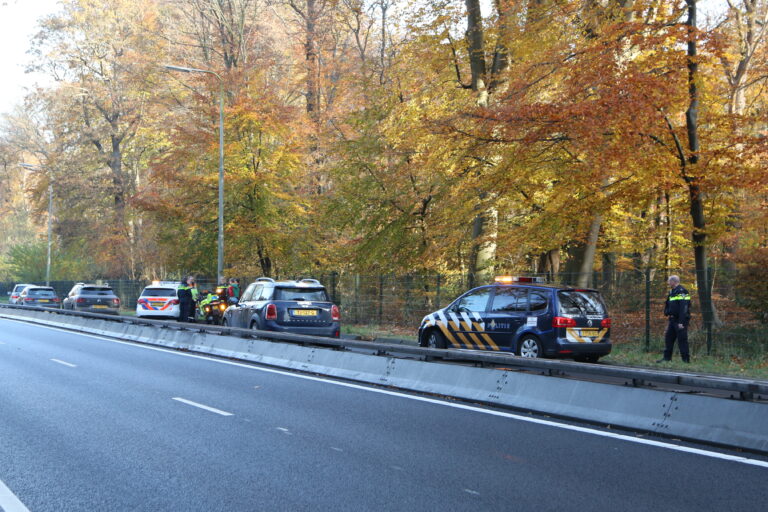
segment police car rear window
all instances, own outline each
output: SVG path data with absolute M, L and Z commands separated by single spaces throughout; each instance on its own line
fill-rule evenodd
M 286 288 L 278 288 L 275 289 L 274 300 L 305 301 L 328 301 L 328 298 L 325 289 L 296 287 Z
M 145 297 L 175 297 L 177 294 L 176 289 L 168 288 L 145 288 L 140 296 Z
M 558 297 L 560 305 L 560 313 L 565 315 L 574 316 L 587 316 L 598 315 L 602 316 L 606 314 L 606 308 L 599 293 L 595 291 L 584 291 L 568 290 L 566 291 L 558 291 Z

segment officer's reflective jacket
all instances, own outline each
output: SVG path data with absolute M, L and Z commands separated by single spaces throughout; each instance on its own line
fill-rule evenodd
M 205 312 L 205 306 L 211 303 L 211 302 L 220 300 L 220 298 L 217 294 L 213 293 L 208 293 L 208 295 L 200 302 L 199 307 L 201 312 Z
M 192 288 L 185 284 L 179 286 L 177 292 L 180 303 L 188 304 L 194 301 L 194 297 L 192 292 Z
M 678 285 L 670 291 L 665 304 L 664 314 L 667 316 L 680 323 L 687 321 L 690 317 L 690 294 L 682 285 Z

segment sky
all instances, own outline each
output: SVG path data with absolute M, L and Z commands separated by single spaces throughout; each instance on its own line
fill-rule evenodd
M 2 76 L 0 83 L 0 113 L 6 113 L 11 111 L 15 105 L 20 104 L 26 92 L 32 88 L 37 83 L 46 84 L 46 77 L 33 74 L 25 74 L 25 68 L 29 63 L 30 57 L 27 53 L 31 39 L 37 30 L 37 22 L 40 18 L 58 11 L 58 0 L 0 0 L 0 69 Z M 700 0 L 699 4 L 703 12 L 724 12 L 725 0 Z

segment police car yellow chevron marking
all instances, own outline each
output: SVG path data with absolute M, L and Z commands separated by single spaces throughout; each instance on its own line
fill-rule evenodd
M 481 337 L 487 342 L 492 349 L 498 351 L 499 347 L 494 343 L 492 339 L 488 334 L 484 332 L 484 330 L 481 326 L 476 323 L 475 322 L 474 326 L 476 330 L 481 332 L 480 333 Z
M 609 329 L 585 328 L 566 328 L 566 337 L 569 342 L 588 343 L 595 343 L 600 342 Z

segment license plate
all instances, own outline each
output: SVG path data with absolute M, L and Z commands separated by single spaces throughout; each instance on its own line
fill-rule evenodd
M 105 305 L 95 305 L 91 307 L 99 309 L 105 309 L 109 307 Z
M 317 310 L 309 309 L 300 309 L 298 310 L 293 310 L 292 313 L 295 316 L 317 316 Z
M 50 301 L 47 299 L 39 299 L 38 302 L 42 303 L 46 303 Z
M 150 302 L 150 305 L 154 307 L 161 307 L 165 305 L 165 302 Z

